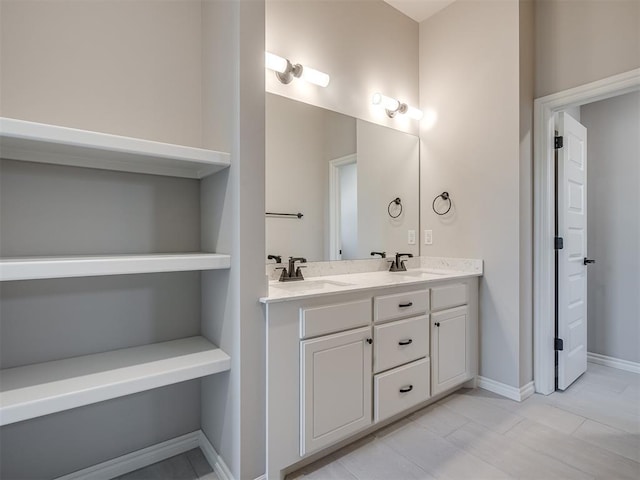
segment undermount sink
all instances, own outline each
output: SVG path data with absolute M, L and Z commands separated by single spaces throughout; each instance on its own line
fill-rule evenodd
M 448 273 L 444 272 L 440 272 L 428 270 L 409 270 L 404 272 L 400 272 L 401 275 L 412 276 L 416 276 L 418 277 L 428 275 L 445 275 Z
M 403 277 L 414 280 L 415 279 L 423 279 L 428 280 L 436 278 L 440 276 L 447 275 L 447 272 L 443 272 L 427 270 L 407 270 L 409 271 L 398 272 L 394 274 Z
M 321 290 L 335 287 L 348 286 L 352 284 L 329 280 L 301 280 L 303 281 L 285 282 L 279 282 L 270 284 L 270 288 L 278 289 L 289 292 L 312 291 Z

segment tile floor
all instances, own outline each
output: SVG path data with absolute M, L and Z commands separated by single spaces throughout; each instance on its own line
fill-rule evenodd
M 640 479 L 640 375 L 589 363 L 587 371 L 570 389 L 547 396 L 535 395 L 520 404 L 483 390 L 462 390 L 395 423 L 318 462 L 288 476 L 287 480 L 342 480 L 493 479 L 514 478 L 523 479 Z M 198 448 L 186 453 L 122 476 L 117 480 L 193 480 L 197 479 L 218 480 Z
M 462 390 L 334 454 L 288 476 L 286 480 L 399 480 L 422 479 L 500 479 L 504 478 L 539 479 L 640 479 L 640 375 L 589 363 L 587 372 L 565 392 L 558 392 L 549 396 L 535 395 L 520 404 L 483 390 Z

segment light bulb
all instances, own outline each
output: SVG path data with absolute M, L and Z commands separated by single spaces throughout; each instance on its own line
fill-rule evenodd
M 302 71 L 300 77 L 306 81 L 322 87 L 327 87 L 330 81 L 330 75 L 307 66 L 303 66 Z
M 269 52 L 265 52 L 265 65 L 267 69 L 273 70 L 277 72 L 284 73 L 287 69 L 288 61 L 284 58 Z
M 408 106 L 406 114 L 409 117 L 415 120 L 421 120 L 423 116 L 423 112 L 420 110 L 416 108 L 409 106 Z
M 400 105 L 399 101 L 389 97 L 385 96 L 378 92 L 376 92 L 372 97 L 372 105 L 379 105 L 386 109 L 390 111 L 395 111 L 399 109 Z

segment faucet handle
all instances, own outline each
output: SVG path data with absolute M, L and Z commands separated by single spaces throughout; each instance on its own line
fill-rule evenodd
M 275 267 L 274 270 L 282 270 L 282 272 L 279 278 L 279 281 L 283 282 L 286 278 L 288 275 L 288 273 L 286 267 L 282 266 L 283 267 Z

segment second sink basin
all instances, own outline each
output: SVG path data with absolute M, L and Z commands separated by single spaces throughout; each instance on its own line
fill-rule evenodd
M 437 278 L 444 275 L 449 274 L 445 272 L 439 272 L 427 270 L 409 270 L 402 272 L 398 272 L 397 275 L 414 280 L 416 279 L 420 280 L 424 279 L 425 280 L 429 280 Z
M 278 289 L 283 291 L 292 292 L 313 291 L 329 289 L 331 288 L 345 286 L 349 286 L 352 284 L 328 280 L 302 280 L 304 281 L 284 282 L 278 282 L 270 284 L 270 288 Z

